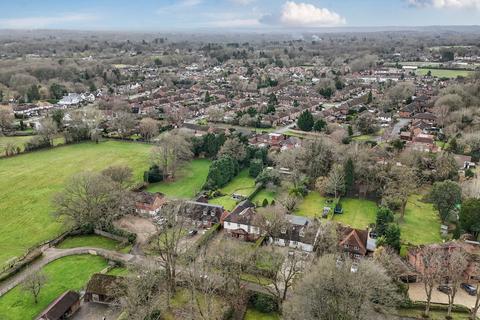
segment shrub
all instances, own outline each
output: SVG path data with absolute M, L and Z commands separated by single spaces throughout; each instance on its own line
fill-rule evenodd
M 160 182 L 163 180 L 163 173 L 161 169 L 156 165 L 152 165 L 149 169 L 149 170 L 144 172 L 144 181 L 149 183 L 153 183 Z
M 278 311 L 278 306 L 277 302 L 274 297 L 264 294 L 260 293 L 257 293 L 253 294 L 250 301 L 254 308 L 263 313 L 270 313 Z
M 264 207 L 268 206 L 268 199 L 264 198 L 263 202 L 262 203 L 262 207 Z

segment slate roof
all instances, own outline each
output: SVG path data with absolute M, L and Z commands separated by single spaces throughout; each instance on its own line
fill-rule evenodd
M 71 290 L 65 292 L 48 306 L 37 318 L 38 319 L 44 318 L 50 320 L 57 320 L 61 319 L 64 314 L 80 299 L 80 295 L 76 292 Z

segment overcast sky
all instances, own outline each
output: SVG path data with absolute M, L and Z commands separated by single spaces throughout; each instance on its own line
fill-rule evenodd
M 313 28 L 345 26 L 351 27 L 360 26 L 418 26 L 441 25 L 480 25 L 480 0 L 294 0 L 290 1 L 282 0 L 108 0 L 0 0 L 0 29 L 61 29 L 106 30 L 157 31 L 211 29 L 221 31 L 227 29 L 243 29 L 270 30 L 298 28 Z

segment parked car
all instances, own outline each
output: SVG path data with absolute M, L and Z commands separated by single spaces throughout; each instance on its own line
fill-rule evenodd
M 193 230 L 189 230 L 188 234 L 189 236 L 193 236 L 197 234 L 199 232 L 195 229 L 191 229 Z
M 451 288 L 447 285 L 441 285 L 437 287 L 437 290 L 443 293 L 448 294 L 451 292 Z
M 475 296 L 477 292 L 477 290 L 475 286 L 465 283 L 461 283 L 461 288 L 465 290 L 469 295 Z

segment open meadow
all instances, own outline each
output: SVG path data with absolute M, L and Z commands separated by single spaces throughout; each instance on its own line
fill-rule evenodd
M 52 238 L 63 231 L 62 223 L 53 216 L 52 198 L 55 193 L 61 190 L 64 184 L 69 177 L 84 170 L 101 170 L 112 165 L 128 165 L 134 170 L 135 181 L 141 181 L 144 170 L 148 169 L 150 145 L 111 141 L 107 141 L 98 144 L 90 143 L 84 143 L 60 147 L 53 149 L 38 151 L 10 158 L 0 159 L 0 211 L 2 215 L 2 222 L 0 226 L 0 266 L 12 257 L 20 256 L 29 248 L 41 242 Z

